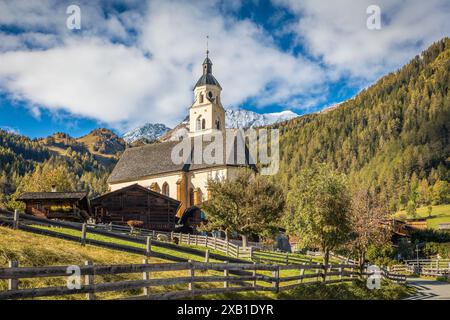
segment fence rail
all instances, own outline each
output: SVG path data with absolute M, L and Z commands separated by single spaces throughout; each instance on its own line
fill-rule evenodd
M 104 226 L 92 225 L 78 223 L 45 219 L 25 214 L 16 214 L 6 211 L 0 209 L 0 223 L 19 229 L 30 232 L 59 238 L 67 240 L 80 242 L 83 244 L 90 244 L 131 253 L 144 254 L 147 249 L 129 245 L 119 244 L 111 242 L 95 240 L 88 237 L 88 234 L 93 234 L 121 240 L 146 246 L 150 240 L 150 245 L 158 248 L 162 248 L 183 254 L 188 254 L 201 258 L 205 258 L 205 251 L 189 247 L 182 246 L 166 241 L 158 241 L 156 236 L 145 236 L 132 233 L 120 232 L 113 230 L 107 230 Z M 174 255 L 152 251 L 152 256 L 163 259 L 176 262 L 187 261 L 187 259 Z M 241 262 L 251 263 L 238 258 L 221 256 L 223 255 L 208 252 L 206 257 L 220 261 Z M 58 228 L 46 229 L 41 227 L 57 227 L 80 231 L 80 236 L 65 234 L 58 231 Z M 214 242 L 208 246 L 214 246 Z M 240 257 L 244 257 L 243 253 Z
M 0 299 L 26 299 L 42 297 L 52 297 L 76 294 L 86 294 L 86 298 L 91 300 L 96 299 L 96 294 L 104 292 L 134 290 L 139 289 L 143 290 L 140 296 L 127 297 L 127 299 L 171 299 L 208 294 L 248 291 L 268 291 L 277 292 L 294 288 L 300 285 L 320 282 L 333 283 L 352 280 L 359 275 L 355 265 L 349 264 L 330 265 L 326 267 L 326 278 L 324 274 L 325 266 L 316 264 L 294 265 L 276 265 L 232 263 L 202 263 L 198 262 L 164 263 L 149 264 L 147 259 L 144 259 L 142 264 L 114 265 L 94 265 L 88 262 L 78 267 L 80 277 L 85 279 L 77 288 L 70 288 L 66 286 L 58 286 L 38 288 L 20 288 L 20 279 L 44 278 L 53 277 L 66 277 L 70 275 L 69 267 L 73 270 L 73 266 L 20 267 L 17 262 L 11 261 L 8 268 L 0 268 L 0 280 L 8 280 L 8 291 L 0 291 Z M 129 273 L 138 273 L 142 275 L 142 280 L 130 280 L 113 282 L 97 283 L 95 277 L 101 275 L 131 274 Z M 163 278 L 149 278 L 156 272 L 161 273 L 186 270 L 186 276 L 173 277 L 173 274 Z M 187 285 L 186 289 L 182 289 L 160 292 L 152 292 L 152 288 L 173 285 Z M 383 277 L 395 281 L 402 281 L 401 277 L 384 272 Z M 287 270 L 294 270 L 298 275 L 281 276 L 281 273 Z M 205 275 L 196 271 L 206 271 L 210 273 Z M 238 273 L 246 270 L 244 275 Z M 204 288 L 204 284 L 208 284 L 208 288 Z M 201 288 L 196 284 L 203 284 Z

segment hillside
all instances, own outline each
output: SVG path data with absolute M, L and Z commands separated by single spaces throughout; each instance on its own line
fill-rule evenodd
M 106 180 L 121 151 L 125 148 L 113 140 L 118 136 L 106 135 L 88 135 L 78 140 L 63 133 L 58 133 L 43 139 L 32 140 L 27 137 L 0 130 L 0 207 L 5 206 L 12 208 L 15 204 L 9 202 L 19 193 L 25 191 L 47 191 L 50 187 L 44 176 L 57 173 L 63 174 L 61 178 L 67 180 L 65 186 L 71 185 L 69 190 L 85 190 L 90 192 L 91 196 L 101 194 L 107 189 Z M 99 146 L 103 143 L 108 146 L 105 150 L 115 150 L 111 147 L 117 147 L 117 152 L 113 154 L 102 153 L 104 148 L 95 149 L 95 142 Z
M 281 128 L 280 149 L 281 164 L 277 180 L 286 185 L 301 167 L 309 166 L 318 162 L 325 162 L 342 172 L 349 174 L 354 186 L 366 183 L 379 192 L 389 203 L 393 209 L 403 208 L 407 205 L 416 206 L 429 202 L 438 204 L 450 201 L 448 188 L 450 161 L 450 99 L 449 95 L 450 73 L 450 39 L 446 38 L 436 43 L 401 69 L 382 78 L 371 87 L 363 91 L 354 98 L 327 112 L 299 117 L 281 126 L 275 126 Z

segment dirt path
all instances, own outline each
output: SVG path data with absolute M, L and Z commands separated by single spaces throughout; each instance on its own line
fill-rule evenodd
M 404 300 L 450 300 L 450 283 L 437 281 L 430 279 L 412 278 L 407 280 L 408 284 L 416 288 L 417 290 L 416 294 Z

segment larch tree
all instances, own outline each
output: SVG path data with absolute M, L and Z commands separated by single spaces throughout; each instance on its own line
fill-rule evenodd
M 330 252 L 335 249 L 345 244 L 349 239 L 351 232 L 350 209 L 351 211 L 351 199 L 345 176 L 336 172 L 325 165 L 314 165 L 310 168 L 304 169 L 296 176 L 292 179 L 287 197 L 286 213 L 284 217 L 284 223 L 288 232 L 299 237 L 299 244 L 304 247 L 312 247 L 319 248 L 323 253 L 323 264 L 327 266 L 329 263 Z M 327 267 L 325 266 L 323 277 L 325 280 Z
M 284 208 L 284 196 L 283 192 L 277 185 L 270 181 L 268 177 L 257 175 L 250 169 L 240 169 L 235 179 L 225 180 L 208 180 L 208 187 L 211 197 L 202 207 L 206 214 L 207 222 L 206 226 L 208 230 L 221 230 L 225 232 L 227 236 L 232 232 L 236 232 L 242 236 L 244 246 L 246 246 L 248 237 L 252 234 L 257 234 L 262 235 L 280 216 Z

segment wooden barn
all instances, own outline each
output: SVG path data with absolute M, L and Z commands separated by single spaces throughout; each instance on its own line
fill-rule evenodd
M 143 187 L 137 184 L 133 184 L 124 188 L 113 191 L 91 200 L 91 205 L 93 214 L 97 222 L 102 223 L 110 223 L 122 225 L 126 225 L 129 220 L 143 221 L 143 228 L 152 230 L 171 231 L 175 226 L 176 214 L 181 202 L 167 196 Z
M 16 200 L 24 202 L 26 206 L 25 213 L 44 218 L 80 222 L 86 221 L 90 216 L 90 207 L 86 192 L 28 192 L 19 196 Z

